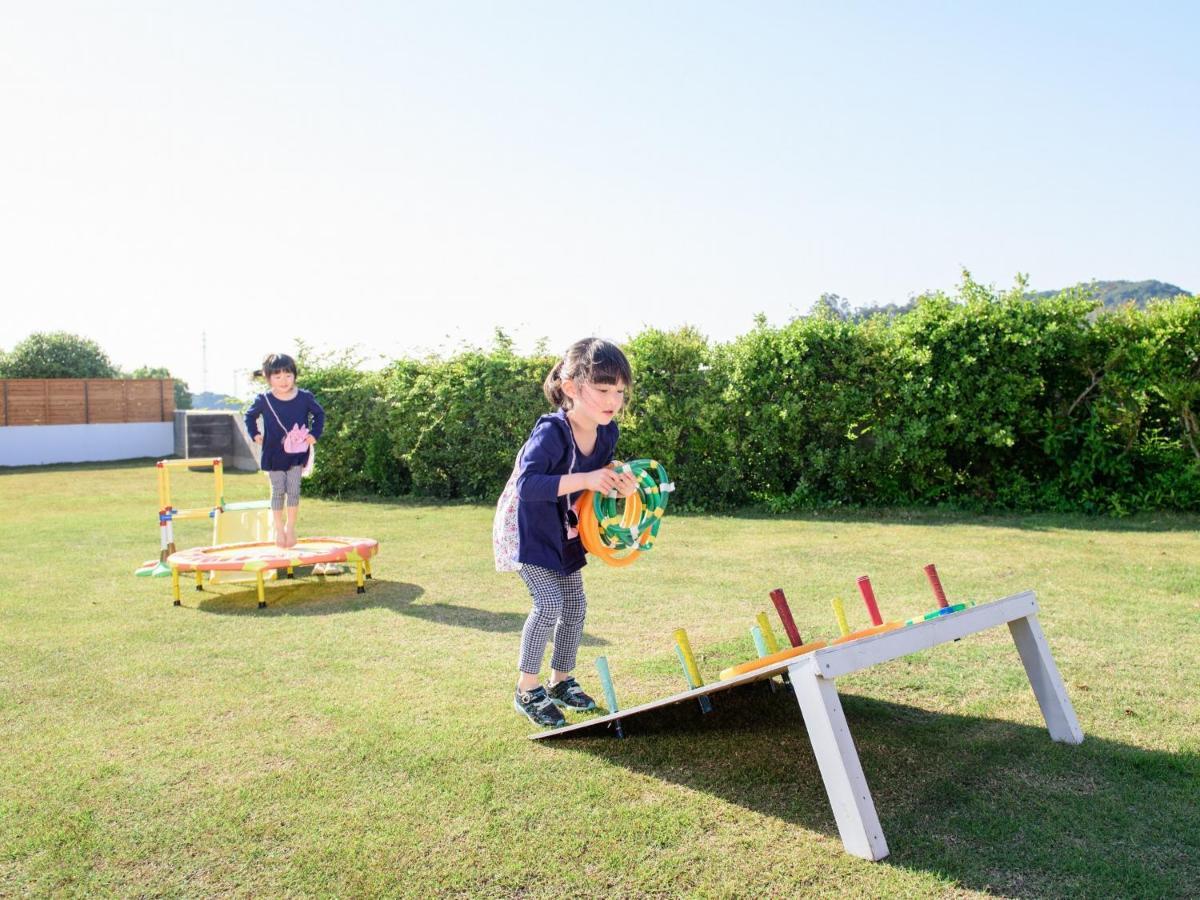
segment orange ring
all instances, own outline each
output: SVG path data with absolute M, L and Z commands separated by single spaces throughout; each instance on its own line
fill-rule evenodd
M 595 515 L 593 492 L 584 490 L 577 502 L 576 508 L 579 534 L 586 550 L 609 565 L 616 567 L 624 567 L 636 561 L 639 551 L 635 549 L 629 550 L 622 556 L 618 556 L 616 551 L 604 545 L 599 536 L 599 527 Z M 641 500 L 635 493 L 627 499 L 622 523 L 638 521 L 641 516 Z M 640 539 L 643 543 L 650 537 L 648 532 Z
M 775 663 L 806 654 L 826 646 L 826 642 L 822 640 L 816 640 L 799 646 L 790 648 L 725 669 L 719 673 L 719 680 L 723 681 L 733 677 L 760 669 Z
M 831 643 L 833 645 L 844 643 L 882 633 L 902 627 L 902 623 L 897 621 L 893 621 L 857 631 L 834 639 Z

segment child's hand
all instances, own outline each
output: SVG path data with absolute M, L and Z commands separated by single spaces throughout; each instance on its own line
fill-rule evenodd
M 310 446 L 314 445 L 317 441 L 317 439 L 311 435 L 307 435 L 306 438 L 308 445 Z
M 606 496 L 612 491 L 617 489 L 621 478 L 615 470 L 605 467 L 584 474 L 584 484 L 587 489 Z
M 637 481 L 632 475 L 625 473 L 617 473 L 618 485 L 617 483 L 616 490 L 619 496 L 626 499 L 636 493 L 638 488 Z
M 263 437 L 261 433 L 254 436 L 254 443 L 261 445 L 263 441 Z

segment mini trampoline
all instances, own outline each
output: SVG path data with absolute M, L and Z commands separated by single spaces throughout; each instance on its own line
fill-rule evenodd
M 188 549 L 171 554 L 166 561 L 171 570 L 174 605 L 180 605 L 180 572 L 195 572 L 197 590 L 203 590 L 202 574 L 207 571 L 242 571 L 256 573 L 258 608 L 265 607 L 264 571 L 285 569 L 288 577 L 293 577 L 296 566 L 311 566 L 324 563 L 352 563 L 355 568 L 357 593 L 365 593 L 364 578 L 371 578 L 370 560 L 379 550 L 378 541 L 367 538 L 343 537 L 314 537 L 301 539 L 291 548 L 283 548 L 268 542 L 247 542 Z

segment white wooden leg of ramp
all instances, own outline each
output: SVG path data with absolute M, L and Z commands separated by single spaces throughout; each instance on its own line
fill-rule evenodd
M 847 853 L 873 861 L 887 857 L 889 850 L 834 683 L 837 677 L 1007 623 L 1053 741 L 1080 744 L 1084 737 L 1036 615 L 1038 609 L 1034 593 L 1026 592 L 885 633 L 815 651 L 787 667 L 839 831 Z
M 810 656 L 789 670 L 791 682 L 799 704 L 843 844 L 848 853 L 869 860 L 886 858 L 889 851 L 834 682 L 821 677 Z
M 1083 734 L 1036 615 L 1031 615 L 1008 622 L 1009 628 L 1022 660 L 1051 737 L 1054 741 L 1079 745 L 1083 739 Z

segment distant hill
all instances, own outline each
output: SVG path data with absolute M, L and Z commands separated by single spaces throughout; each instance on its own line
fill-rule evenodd
M 1180 295 L 1191 295 L 1191 292 L 1174 285 L 1154 280 L 1136 281 L 1095 281 L 1086 286 L 1093 290 L 1105 309 L 1117 308 L 1131 302 L 1139 308 L 1144 308 L 1151 299 L 1165 299 Z M 1047 298 L 1060 294 L 1064 289 L 1038 292 L 1030 295 L 1035 298 Z
M 236 398 L 209 391 L 211 392 L 192 393 L 192 409 L 230 409 L 235 410 L 242 409 L 246 404 Z

